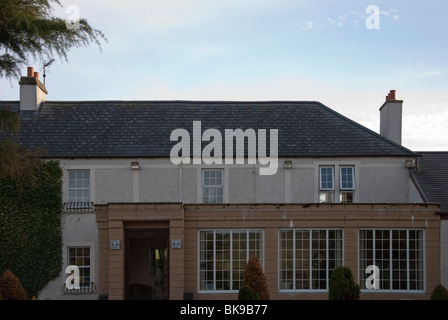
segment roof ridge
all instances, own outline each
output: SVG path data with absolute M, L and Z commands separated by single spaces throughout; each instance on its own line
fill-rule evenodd
M 61 104 L 84 103 L 181 103 L 214 104 L 273 104 L 271 103 L 280 104 L 303 104 L 320 103 L 315 101 L 309 100 L 119 100 L 114 99 L 110 100 L 63 100 L 47 100 L 44 102 L 49 104 L 54 103 Z

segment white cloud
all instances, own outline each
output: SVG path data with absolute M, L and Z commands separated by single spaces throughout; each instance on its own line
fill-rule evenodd
M 313 27 L 313 23 L 312 21 L 308 21 L 305 26 L 302 26 L 301 29 L 306 30 L 311 30 Z
M 441 75 L 444 73 L 440 70 L 432 70 L 430 71 L 422 72 L 417 74 L 417 76 L 422 77 L 431 77 Z
M 446 129 L 446 123 L 448 123 L 448 110 L 433 113 L 427 112 L 406 116 L 403 117 L 403 145 L 411 145 L 413 150 L 418 151 L 448 151 L 448 132 Z

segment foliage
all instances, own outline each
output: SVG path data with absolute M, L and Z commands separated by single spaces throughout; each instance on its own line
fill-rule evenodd
M 37 178 L 37 174 L 43 162 L 39 159 L 37 151 L 33 151 L 21 146 L 14 142 L 6 140 L 0 140 L 0 179 L 11 179 L 16 181 L 16 186 L 22 189 L 23 186 L 27 184 L 32 184 L 36 182 Z
M 0 110 L 0 132 L 11 133 L 13 133 L 11 134 L 17 133 L 20 127 L 20 119 L 17 112 L 15 112 L 4 110 Z
M 43 59 L 51 59 L 55 54 L 61 58 L 67 60 L 67 53 L 72 48 L 87 47 L 91 42 L 95 42 L 101 49 L 100 40 L 108 41 L 102 32 L 91 27 L 87 20 L 81 19 L 75 22 L 71 20 L 66 25 L 66 20 L 53 16 L 52 9 L 54 5 L 62 6 L 59 0 L 2 0 L 0 3 L 0 49 L 4 52 L 0 57 L 0 76 L 9 78 L 20 77 L 20 70 L 26 63 L 28 57 Z
M 26 293 L 20 281 L 10 270 L 6 270 L 0 279 L 0 297 L 4 300 L 26 300 Z
M 360 287 L 355 281 L 351 269 L 345 266 L 341 266 L 336 268 L 331 272 L 329 284 L 329 300 L 359 300 L 360 296 Z
M 18 155 L 16 159 L 21 159 L 25 162 L 24 166 L 27 170 L 17 170 L 19 176 L 15 176 L 16 170 L 3 170 L 5 162 L 3 158 L 10 156 L 4 152 L 0 154 L 1 165 L 0 188 L 0 272 L 10 270 L 20 279 L 28 297 L 37 296 L 39 291 L 52 279 L 59 275 L 62 265 L 61 207 L 62 197 L 62 171 L 57 162 L 53 161 L 44 162 L 28 151 L 8 141 L 8 150 L 15 150 Z M 26 179 L 28 173 L 33 178 Z M 25 153 L 21 154 L 19 150 Z
M 430 298 L 430 300 L 448 300 L 448 290 L 442 285 L 440 284 L 436 286 L 432 292 Z
M 242 286 L 246 285 L 260 295 L 262 300 L 269 300 L 270 297 L 269 294 L 266 277 L 258 260 L 257 256 L 252 256 L 249 260 L 246 266 L 243 277 Z
M 244 285 L 240 287 L 238 294 L 238 300 L 262 300 L 261 296 L 247 285 Z

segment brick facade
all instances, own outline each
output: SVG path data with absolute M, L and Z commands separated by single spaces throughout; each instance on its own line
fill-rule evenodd
M 395 293 L 362 291 L 360 299 L 428 299 L 432 290 L 440 282 L 440 227 L 439 206 L 428 204 L 289 204 L 221 204 L 217 205 L 168 203 L 125 203 L 121 204 L 96 205 L 95 209 L 99 236 L 99 275 L 98 294 L 108 294 L 109 299 L 125 299 L 125 245 L 116 250 L 109 249 L 109 240 L 119 240 L 124 243 L 126 229 L 134 229 L 169 228 L 169 239 L 180 239 L 182 243 L 181 248 L 169 248 L 169 300 L 182 300 L 185 292 L 192 292 L 195 299 L 201 300 L 220 299 L 237 299 L 237 293 L 198 293 L 198 231 L 202 229 L 248 229 L 255 228 L 264 230 L 264 270 L 267 277 L 271 300 L 298 299 L 328 299 L 328 292 L 282 292 L 278 290 L 279 240 L 279 228 L 343 228 L 343 261 L 353 272 L 356 282 L 358 278 L 358 230 L 362 228 L 407 229 L 417 228 L 425 230 L 424 250 L 425 272 L 425 293 Z

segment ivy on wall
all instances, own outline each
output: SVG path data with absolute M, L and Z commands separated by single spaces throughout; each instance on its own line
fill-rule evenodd
M 62 237 L 61 224 L 62 182 L 62 171 L 57 161 L 44 162 L 39 159 L 39 164 L 32 167 L 32 172 L 29 170 L 23 171 L 30 175 L 29 179 L 19 179 L 7 174 L 0 175 L 0 275 L 7 270 L 12 271 L 20 281 L 26 292 L 28 300 L 34 296 L 38 296 L 39 291 L 51 280 L 58 276 L 62 267 Z M 4 169 L 0 167 L 0 171 Z

